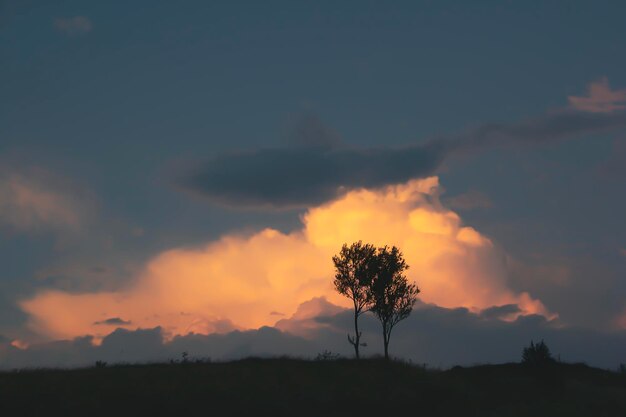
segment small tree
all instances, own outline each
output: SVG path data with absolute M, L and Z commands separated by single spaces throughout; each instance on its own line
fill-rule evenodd
M 359 359 L 359 352 L 361 333 L 358 327 L 358 320 L 359 316 L 368 310 L 372 301 L 369 289 L 377 270 L 376 265 L 377 260 L 376 253 L 376 248 L 370 244 L 363 244 L 360 240 L 349 246 L 344 244 L 339 254 L 333 257 L 336 272 L 334 282 L 335 289 L 341 294 L 351 299 L 353 303 L 354 311 L 354 323 L 355 333 L 354 337 L 348 334 L 348 341 L 354 347 L 356 358 Z
M 524 348 L 522 355 L 522 363 L 529 366 L 543 366 L 554 362 L 554 360 L 547 345 L 546 345 L 542 339 L 541 342 L 536 344 L 532 340 L 529 346 Z
M 377 274 L 371 283 L 370 290 L 372 301 L 371 310 L 382 324 L 385 359 L 389 359 L 388 348 L 390 338 L 393 327 L 399 322 L 409 316 L 416 301 L 417 295 L 420 291 L 416 284 L 409 283 L 404 273 L 409 267 L 406 263 L 400 250 L 396 247 L 389 248 L 386 246 L 377 250 Z

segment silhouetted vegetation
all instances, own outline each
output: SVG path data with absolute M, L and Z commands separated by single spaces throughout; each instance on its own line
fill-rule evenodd
M 408 283 L 404 271 L 409 268 L 404 259 L 399 249 L 394 246 L 390 248 L 384 247 L 379 249 L 377 255 L 378 272 L 372 282 L 371 289 L 373 303 L 370 309 L 376 316 L 382 324 L 384 349 L 384 358 L 389 359 L 388 347 L 392 330 L 397 323 L 409 316 L 416 301 L 417 295 L 420 291 L 416 285 Z
M 187 363 L 139 365 L 109 365 L 104 368 L 68 370 L 41 370 L 0 373 L 0 416 L 36 416 L 108 416 L 261 416 L 396 416 L 402 414 L 430 416 L 508 416 L 557 417 L 626 416 L 626 375 L 579 365 L 558 363 L 538 370 L 519 364 L 488 365 L 440 371 L 393 361 L 366 359 L 359 361 L 343 359 L 315 361 L 288 359 L 246 359 L 227 363 Z
M 355 336 L 348 335 L 348 342 L 354 346 L 356 359 L 359 359 L 359 347 L 366 345 L 359 342 L 362 334 L 358 328 L 358 317 L 366 311 L 372 311 L 382 324 L 384 352 L 385 358 L 389 358 L 388 347 L 392 329 L 400 321 L 409 316 L 416 300 L 417 295 L 420 291 L 416 285 L 408 283 L 404 271 L 409 268 L 400 250 L 394 246 L 390 248 L 386 246 L 376 249 L 372 244 L 364 244 L 358 241 L 349 246 L 344 244 L 339 254 L 333 257 L 336 272 L 334 282 L 335 290 L 353 300 Z
M 536 367 L 545 366 L 556 362 L 552 356 L 548 347 L 542 339 L 540 343 L 535 344 L 532 340 L 529 346 L 524 348 L 522 354 L 522 363 L 527 366 L 532 366 Z
M 354 323 L 355 333 L 354 337 L 348 335 L 348 340 L 355 350 L 355 355 L 358 360 L 360 356 L 359 352 L 361 333 L 358 327 L 358 317 L 370 308 L 372 301 L 372 295 L 370 289 L 371 284 L 377 272 L 377 267 L 376 248 L 370 244 L 363 244 L 360 240 L 349 246 L 344 244 L 339 254 L 333 257 L 336 272 L 334 281 L 335 289 L 341 294 L 351 299 L 353 303 L 354 313 Z
M 316 359 L 317 361 L 332 360 L 338 360 L 341 356 L 342 355 L 338 354 L 332 352 L 328 350 L 324 350 L 324 351 L 317 354 Z

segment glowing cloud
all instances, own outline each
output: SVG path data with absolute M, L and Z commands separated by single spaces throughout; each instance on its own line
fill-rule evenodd
M 75 231 L 79 229 L 84 221 L 85 214 L 89 211 L 90 204 L 86 196 L 74 195 L 75 193 L 62 183 L 62 179 L 58 178 L 46 171 L 34 169 L 26 172 L 8 174 L 0 172 L 0 224 L 4 223 L 16 230 L 28 232 L 51 229 L 69 231 Z
M 584 97 L 578 97 L 572 96 L 568 97 L 569 102 L 572 107 L 581 111 L 596 113 L 609 113 L 618 110 L 626 109 L 626 89 L 618 90 L 611 90 L 607 77 L 605 77 L 597 81 L 590 83 L 588 87 L 588 96 Z
M 422 288 L 421 300 L 446 307 L 462 306 L 478 310 L 496 305 L 517 304 L 521 312 L 546 313 L 542 304 L 525 293 L 517 294 L 508 289 L 506 257 L 488 239 L 472 228 L 463 226 L 459 216 L 442 206 L 439 200 L 438 178 L 431 177 L 377 190 L 356 189 L 331 202 L 308 210 L 302 217 L 303 229 L 286 234 L 268 228 L 252 235 L 228 235 L 203 247 L 173 249 L 157 255 L 146 266 L 130 287 L 116 292 L 73 294 L 57 291 L 45 291 L 20 304 L 31 317 L 31 327 L 47 336 L 68 338 L 88 334 L 102 337 L 115 329 L 116 324 L 106 322 L 110 317 L 123 317 L 128 329 L 162 326 L 169 337 L 193 332 L 198 333 L 224 332 L 237 328 L 256 328 L 278 322 L 277 311 L 290 317 L 303 302 L 322 296 L 335 304 L 348 307 L 347 301 L 335 293 L 332 287 L 333 267 L 331 258 L 345 242 L 363 240 L 378 245 L 396 245 L 402 249 L 410 266 L 407 276 Z

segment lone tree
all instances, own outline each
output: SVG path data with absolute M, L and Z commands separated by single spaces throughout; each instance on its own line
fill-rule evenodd
M 353 301 L 354 311 L 354 323 L 355 333 L 354 337 L 348 334 L 348 341 L 354 347 L 356 358 L 359 359 L 359 352 L 361 333 L 358 327 L 358 318 L 371 307 L 372 301 L 372 295 L 370 291 L 370 287 L 377 272 L 377 263 L 376 248 L 370 244 L 363 244 L 360 240 L 349 246 L 344 244 L 339 254 L 333 257 L 336 272 L 334 282 L 335 289 L 341 294 L 349 298 Z
M 393 327 L 399 322 L 409 316 L 416 301 L 417 295 L 420 291 L 416 284 L 409 283 L 404 273 L 409 267 L 406 263 L 400 250 L 394 246 L 390 248 L 386 246 L 378 249 L 376 257 L 377 273 L 370 286 L 370 291 L 372 300 L 370 309 L 376 316 L 382 324 L 385 359 L 389 359 L 388 348 L 390 338 Z

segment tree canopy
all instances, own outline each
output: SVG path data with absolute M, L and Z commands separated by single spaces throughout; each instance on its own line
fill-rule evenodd
M 382 324 L 385 359 L 389 357 L 388 346 L 392 330 L 396 324 L 410 315 L 420 290 L 415 283 L 409 283 L 404 272 L 409 268 L 400 250 L 394 246 L 390 248 L 386 246 L 378 249 L 377 256 L 378 271 L 370 286 L 372 301 L 370 309 Z
M 348 342 L 353 345 L 357 359 L 359 358 L 359 352 L 361 333 L 358 327 L 358 317 L 363 313 L 368 310 L 372 302 L 372 295 L 370 288 L 372 282 L 377 272 L 377 263 L 376 248 L 370 244 L 363 244 L 360 240 L 349 246 L 344 244 L 339 254 L 333 257 L 336 272 L 334 282 L 335 289 L 341 294 L 349 298 L 353 301 L 354 313 L 354 321 L 355 333 L 354 337 L 348 335 Z
M 349 246 L 344 244 L 339 254 L 333 257 L 336 272 L 334 281 L 335 289 L 341 294 L 353 300 L 355 336 L 348 335 L 348 339 L 355 349 L 355 354 L 358 359 L 361 334 L 358 327 L 358 317 L 366 311 L 372 311 L 382 324 L 385 357 L 388 358 L 388 347 L 392 329 L 399 322 L 409 316 L 415 303 L 417 295 L 420 291 L 415 283 L 409 283 L 404 273 L 409 268 L 400 250 L 394 246 L 377 248 L 373 245 L 358 241 Z

